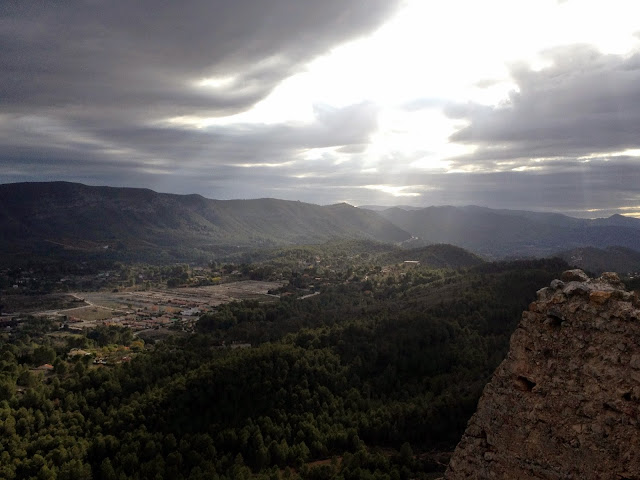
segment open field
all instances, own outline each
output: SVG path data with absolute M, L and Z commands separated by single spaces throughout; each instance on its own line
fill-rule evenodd
M 191 331 L 200 314 L 209 311 L 222 304 L 244 300 L 273 301 L 277 296 L 268 294 L 269 291 L 281 287 L 284 282 L 240 281 L 213 286 L 116 292 L 86 292 L 54 296 L 35 296 L 14 304 L 17 312 L 43 316 L 57 316 L 70 324 L 73 329 L 93 328 L 101 324 L 128 326 L 137 331 L 159 330 L 152 336 L 162 336 L 169 326 L 178 322 L 182 331 Z M 22 306 L 29 310 L 19 310 Z
M 51 310 L 59 310 L 77 307 L 85 305 L 82 299 L 70 294 L 25 295 L 19 294 L 17 295 L 3 295 L 2 302 L 4 306 L 3 311 L 7 313 L 29 313 L 46 311 Z
M 66 310 L 63 312 L 71 318 L 83 321 L 93 322 L 112 318 L 118 312 L 108 308 L 91 305 L 89 306 Z
M 84 297 L 86 301 L 94 305 L 98 305 L 110 308 L 123 308 L 127 310 L 156 306 L 161 306 L 171 310 L 181 310 L 185 308 L 204 307 L 214 307 L 218 305 L 234 301 L 249 300 L 257 300 L 268 301 L 274 299 L 267 292 L 282 286 L 284 282 L 244 281 L 211 286 L 168 289 L 153 289 L 144 291 L 126 292 L 104 292 L 86 293 Z

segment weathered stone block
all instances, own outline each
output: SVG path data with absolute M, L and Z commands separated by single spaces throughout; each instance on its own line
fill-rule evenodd
M 572 270 L 562 274 L 562 282 L 553 282 L 552 287 L 539 290 L 538 298 L 523 315 L 520 325 L 512 337 L 507 359 L 499 366 L 484 393 L 463 437 L 453 455 L 445 476 L 446 480 L 471 479 L 622 479 L 640 479 L 640 339 L 640 312 L 637 297 L 622 290 L 616 274 L 603 274 L 598 280 L 591 280 L 580 270 Z

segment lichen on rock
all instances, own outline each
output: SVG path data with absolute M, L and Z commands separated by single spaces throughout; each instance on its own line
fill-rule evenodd
M 537 293 L 537 298 L 523 314 L 521 322 L 511 338 L 508 356 L 498 368 L 481 396 L 477 409 L 453 455 L 445 476 L 446 480 L 469 479 L 640 479 L 640 302 L 635 294 L 625 291 L 623 284 L 615 273 L 605 273 L 593 280 L 580 270 L 570 270 Z

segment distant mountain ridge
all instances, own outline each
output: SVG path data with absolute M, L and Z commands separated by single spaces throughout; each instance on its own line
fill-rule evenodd
M 32 248 L 58 247 L 68 250 L 113 250 L 123 252 L 145 252 L 151 255 L 173 252 L 174 257 L 195 252 L 214 252 L 226 248 L 250 248 L 323 242 L 335 238 L 362 238 L 385 242 L 401 242 L 410 238 L 409 234 L 376 213 L 341 204 L 322 206 L 293 201 L 271 199 L 249 200 L 211 200 L 198 195 L 180 195 L 159 193 L 146 189 L 86 186 L 81 184 L 64 182 L 20 183 L 0 185 L 0 246 L 6 251 L 28 252 Z
M 592 247 L 582 247 L 562 252 L 557 255 L 563 259 L 570 265 L 592 273 L 598 275 L 606 271 L 614 271 L 624 275 L 638 275 L 640 272 L 640 252 L 630 249 L 622 247 L 608 247 L 605 249 L 600 249 Z
M 359 205 L 358 208 L 375 211 L 382 211 L 387 210 L 391 208 L 399 208 L 405 210 L 419 210 L 425 207 L 421 207 L 406 205 L 385 206 L 381 205 Z
M 400 228 L 409 232 L 426 244 L 445 243 L 456 245 L 489 258 L 524 257 L 540 257 L 552 255 L 565 250 L 582 247 L 606 248 L 612 246 L 620 246 L 640 251 L 640 219 L 615 215 L 608 218 L 592 219 L 580 219 L 554 213 L 533 212 L 510 210 L 495 210 L 484 207 L 470 206 L 462 207 L 442 206 L 425 208 L 418 210 L 405 210 L 397 207 L 377 212 L 391 221 Z
M 178 261 L 227 255 L 237 251 L 295 245 L 318 244 L 337 239 L 358 239 L 399 244 L 406 248 L 437 244 L 451 244 L 468 250 L 487 259 L 545 257 L 584 247 L 603 249 L 616 246 L 640 252 L 640 219 L 618 215 L 592 220 L 569 217 L 561 214 L 515 210 L 497 210 L 476 206 L 457 207 L 447 206 L 421 208 L 397 207 L 374 211 L 345 204 L 322 206 L 300 202 L 273 199 L 245 200 L 211 200 L 198 195 L 176 195 L 135 188 L 98 187 L 66 182 L 0 184 L 0 249 L 5 256 L 78 252 L 91 252 L 127 260 L 149 260 Z M 613 249 L 598 262 L 598 269 L 613 264 L 622 274 L 625 259 L 633 258 L 626 251 Z

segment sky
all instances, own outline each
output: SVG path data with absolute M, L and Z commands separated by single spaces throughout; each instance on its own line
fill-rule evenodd
M 71 0 L 59 1 L 7 0 L 0 3 L 0 183 L 64 180 L 96 185 L 143 187 L 170 193 L 196 193 L 218 199 L 270 197 L 324 204 L 347 202 L 354 205 L 468 205 L 561 212 L 580 217 L 602 217 L 617 213 L 640 216 L 640 2 L 631 1 L 463 0 L 183 0 Z

